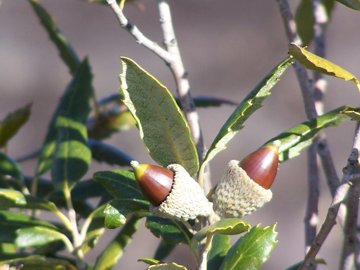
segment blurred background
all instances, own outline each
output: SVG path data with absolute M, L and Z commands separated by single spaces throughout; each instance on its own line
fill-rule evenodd
M 278 10 L 276 1 L 253 0 L 249 1 L 232 1 L 198 0 L 194 1 L 170 1 L 176 33 L 184 63 L 188 71 L 193 95 L 207 95 L 216 96 L 240 102 L 265 74 L 286 56 L 288 44 Z M 32 101 L 32 114 L 29 121 L 8 146 L 9 155 L 17 157 L 40 147 L 45 137 L 47 125 L 59 99 L 71 77 L 53 45 L 27 2 L 22 0 L 1 0 L 0 9 L 0 119 L 8 113 Z M 109 7 L 78 0 L 42 0 L 43 4 L 56 20 L 60 28 L 82 58 L 88 55 L 94 76 L 93 82 L 98 98 L 116 93 L 119 85 L 118 75 L 121 71 L 119 57 L 123 55 L 133 59 L 150 72 L 174 92 L 174 82 L 171 74 L 163 62 L 146 49 L 136 44 L 134 39 L 121 28 Z M 304 220 L 307 194 L 307 182 L 306 153 L 301 156 L 282 164 L 272 189 L 274 197 L 271 203 L 245 219 L 252 224 L 270 225 L 276 222 L 279 242 L 271 257 L 262 269 L 283 269 L 301 260 L 304 254 Z M 293 71 L 289 69 L 260 110 L 246 122 L 246 126 L 224 151 L 211 162 L 212 180 L 218 182 L 229 159 L 240 159 L 275 135 L 306 119 L 299 87 Z M 328 31 L 327 58 L 360 76 L 360 31 L 360 13 L 338 4 L 335 9 Z M 136 235 L 116 269 L 145 269 L 145 264 L 135 261 L 139 258 L 152 256 L 158 241 L 142 224 L 141 232 Z M 125 11 L 129 19 L 139 27 L 147 36 L 161 44 L 162 40 L 155 0 L 143 0 L 144 11 L 128 4 Z M 331 128 L 326 131 L 339 176 L 351 150 L 354 123 L 346 123 L 337 128 Z M 325 112 L 344 104 L 358 107 L 359 96 L 353 84 L 328 77 L 328 89 L 325 101 Z M 206 144 L 209 146 L 221 126 L 235 108 L 227 106 L 217 108 L 198 109 Z M 152 162 L 140 141 L 137 130 L 114 134 L 108 142 L 125 151 L 142 162 Z M 319 254 L 329 264 L 318 269 L 337 269 L 342 243 L 341 230 L 336 226 Z M 167 259 L 192 267 L 193 260 L 187 247 L 181 246 Z M 322 173 L 320 215 L 320 224 L 324 218 L 331 199 L 326 182 Z M 86 257 L 90 261 L 94 261 L 101 248 L 110 240 L 114 232 L 109 230 L 101 240 L 99 246 Z M 27 174 L 33 174 L 35 162 L 21 164 Z M 103 164 L 94 164 L 89 176 L 95 171 L 113 168 Z M 299 1 L 292 0 L 291 5 L 295 8 Z

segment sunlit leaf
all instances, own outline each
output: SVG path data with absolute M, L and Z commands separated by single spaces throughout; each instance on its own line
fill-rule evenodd
M 354 83 L 360 92 L 360 83 L 358 79 L 353 74 L 339 66 L 333 63 L 328 60 L 318 56 L 295 44 L 290 44 L 289 49 L 289 54 L 293 56 L 296 60 L 307 68 L 327 75 L 354 82 Z
M 316 135 L 323 129 L 331 126 L 335 126 L 347 120 L 351 120 L 356 117 L 360 114 L 360 109 L 343 106 L 311 120 L 301 123 L 273 138 L 269 140 L 266 144 L 272 144 L 279 147 L 279 158 L 280 162 L 282 162 L 295 157 L 299 155 L 301 151 L 311 144 Z
M 91 83 L 92 77 L 90 67 L 87 60 L 84 60 L 76 72 L 72 80 L 66 89 L 59 103 L 55 112 L 52 117 L 48 130 L 48 132 L 42 147 L 36 173 L 39 176 L 48 171 L 52 166 L 57 143 L 58 128 L 56 126 L 59 116 L 72 119 L 74 117 L 79 124 L 78 127 L 84 124 L 90 111 L 89 100 L 93 93 Z M 62 136 L 66 135 L 67 132 L 62 131 Z M 82 136 L 81 140 L 85 139 Z
M 15 205 L 26 205 L 26 200 L 24 194 L 18 191 L 10 189 L 0 189 L 0 209 L 6 209 Z
M 226 149 L 227 145 L 230 141 L 239 131 L 243 126 L 244 122 L 250 117 L 250 115 L 260 108 L 263 102 L 271 93 L 271 89 L 274 87 L 288 67 L 291 65 L 292 61 L 289 57 L 279 64 L 272 70 L 267 74 L 265 78 L 255 87 L 239 105 L 228 119 L 219 132 L 212 143 L 207 153 L 203 162 L 202 169 L 207 162 L 208 162 L 217 154 L 222 150 Z
M 15 242 L 17 246 L 21 248 L 30 247 L 36 247 L 46 245 L 55 241 L 62 241 L 66 242 L 67 237 L 63 234 L 53 229 L 51 229 L 46 227 L 34 226 L 36 227 L 21 228 L 16 231 L 17 237 Z
M 251 226 L 247 223 L 240 219 L 236 218 L 225 218 L 227 219 L 222 219 L 219 221 L 213 224 L 203 228 L 198 232 L 195 235 L 193 239 L 197 241 L 201 241 L 204 238 L 209 235 L 218 234 L 233 235 L 240 234 L 249 230 Z
M 27 121 L 29 118 L 31 111 L 31 104 L 29 104 L 24 107 L 20 108 L 17 110 L 9 114 L 1 121 L 0 122 L 0 148 L 5 146 L 7 143 L 18 131 Z
M 156 162 L 165 167 L 170 164 L 174 163 L 181 164 L 192 176 L 197 173 L 199 164 L 196 149 L 192 139 L 189 127 L 184 117 L 171 94 L 164 85 L 163 85 L 150 74 L 135 63 L 132 59 L 122 57 L 122 63 L 123 71 L 120 76 L 121 86 L 120 91 L 124 102 L 137 122 L 140 133 L 140 136 L 152 157 Z
M 188 269 L 184 266 L 171 262 L 173 263 L 161 263 L 156 265 L 152 265 L 147 268 L 149 270 L 186 270 Z
M 259 269 L 268 259 L 272 250 L 273 250 L 277 243 L 276 236 L 277 238 L 277 232 L 275 232 L 275 225 L 273 225 L 268 227 L 262 228 L 258 226 L 254 227 L 246 234 L 237 241 L 230 249 L 223 261 L 219 270 L 235 270 L 240 269 L 255 270 Z

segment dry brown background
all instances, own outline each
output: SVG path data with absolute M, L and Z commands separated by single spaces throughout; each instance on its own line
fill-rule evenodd
M 173 16 L 177 36 L 185 65 L 188 69 L 193 95 L 212 95 L 240 101 L 268 71 L 287 55 L 287 42 L 275 1 L 254 0 L 250 1 L 220 1 L 210 0 L 186 1 L 170 1 L 173 8 Z M 48 38 L 27 2 L 23 0 L 3 0 L 0 9 L 0 118 L 4 117 L 6 113 L 33 101 L 33 112 L 29 122 L 9 145 L 9 153 L 16 157 L 39 147 L 44 139 L 47 124 L 62 93 L 70 79 L 67 69 L 58 56 L 55 48 Z M 93 69 L 95 87 L 99 98 L 117 91 L 120 70 L 119 55 L 131 57 L 148 70 L 174 91 L 174 84 L 171 74 L 162 61 L 136 43 L 130 35 L 120 28 L 111 10 L 105 6 L 91 4 L 78 0 L 42 0 L 44 5 L 56 19 L 60 27 L 81 57 L 88 56 Z M 279 242 L 270 259 L 262 269 L 284 269 L 302 258 L 304 250 L 304 236 L 303 221 L 306 203 L 306 154 L 282 165 L 273 188 L 274 199 L 262 209 L 246 219 L 249 223 L 268 225 L 278 222 Z M 250 119 L 243 130 L 230 144 L 228 150 L 221 153 L 212 162 L 212 174 L 214 182 L 218 181 L 228 160 L 241 158 L 278 133 L 305 119 L 301 96 L 293 70 L 289 70 L 277 86 L 263 108 Z M 337 4 L 328 33 L 328 58 L 360 76 L 360 50 L 360 13 Z M 135 261 L 141 257 L 151 257 L 158 240 L 143 228 L 135 237 L 116 269 L 145 269 L 144 264 Z M 130 6 L 126 9 L 126 14 L 147 35 L 161 44 L 161 37 L 155 0 L 144 0 L 145 12 Z M 354 123 L 347 123 L 338 128 L 332 128 L 327 131 L 337 169 L 340 175 L 351 148 Z M 330 78 L 326 103 L 326 111 L 344 104 L 358 106 L 359 97 L 353 84 Z M 205 140 L 208 146 L 223 123 L 232 111 L 231 106 L 199 110 Z M 114 135 L 109 142 L 129 153 L 142 162 L 151 162 L 138 137 L 136 130 Z M 329 263 L 319 269 L 336 269 L 342 240 L 340 231 L 337 227 L 325 244 L 319 255 Z M 169 259 L 190 266 L 193 262 L 186 247 L 180 246 Z M 329 191 L 322 175 L 321 194 L 321 221 L 330 202 Z M 35 163 L 29 162 L 22 165 L 27 174 L 33 173 Z M 94 261 L 98 249 L 86 256 L 89 261 Z M 108 232 L 101 242 L 101 246 L 107 243 L 112 235 Z M 92 169 L 112 169 L 104 164 Z M 294 7 L 299 1 L 290 1 Z

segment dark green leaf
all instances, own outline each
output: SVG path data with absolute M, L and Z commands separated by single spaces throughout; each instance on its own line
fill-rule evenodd
M 123 97 L 123 101 L 127 106 L 130 111 L 137 122 L 141 137 L 149 152 L 152 157 L 156 162 L 165 167 L 170 164 L 174 163 L 181 164 L 191 175 L 195 175 L 198 170 L 198 158 L 195 146 L 191 136 L 189 127 L 182 113 L 168 89 L 133 61 L 127 58 L 122 58 L 122 63 L 123 71 L 120 77 L 121 85 L 120 92 Z
M 300 262 L 295 264 L 286 269 L 287 270 L 295 270 L 300 269 L 298 268 L 302 265 L 303 261 Z M 323 264 L 326 265 L 326 261 L 323 259 L 316 259 L 312 261 L 313 265 L 319 264 Z
M 15 242 L 17 246 L 21 248 L 42 246 L 46 245 L 55 241 L 63 241 L 66 245 L 69 241 L 65 235 L 53 229 L 45 227 L 36 226 L 34 227 L 21 228 L 16 231 L 17 237 Z
M 218 270 L 225 256 L 230 248 L 230 236 L 227 235 L 217 234 L 213 236 L 211 248 L 208 254 L 207 261 L 208 259 L 208 270 Z
M 134 216 L 129 219 L 121 230 L 105 249 L 103 251 L 99 256 L 96 261 L 94 268 L 94 270 L 107 270 L 111 269 L 116 265 L 118 261 L 122 256 L 126 245 L 130 243 L 132 239 L 133 234 L 138 230 L 139 224 L 139 217 Z
M 275 137 L 267 142 L 266 144 L 271 144 L 279 146 L 279 158 L 280 162 L 282 162 L 295 157 L 299 155 L 301 151 L 309 145 L 320 130 L 328 127 L 337 125 L 347 120 L 351 120 L 353 116 L 359 113 L 360 109 L 343 106 L 316 118 L 299 124 Z
M 277 243 L 276 239 L 277 235 L 277 232 L 275 232 L 275 225 L 273 225 L 268 227 L 262 228 L 258 226 L 254 227 L 246 234 L 237 241 L 230 249 L 223 261 L 221 265 L 220 270 L 233 270 L 240 269 L 255 270 L 260 269 L 264 262 L 266 262 L 269 257 L 271 252 L 274 248 Z
M 18 131 L 27 121 L 30 115 L 31 111 L 31 104 L 29 104 L 9 114 L 1 121 L 0 122 L 0 148 L 5 146 L 7 143 Z
M 5 179 L 10 176 L 18 181 L 22 181 L 23 179 L 21 169 L 17 163 L 12 159 L 5 154 L 1 152 L 0 153 L 0 179 Z
M 54 20 L 46 10 L 40 3 L 38 0 L 29 0 L 30 3 L 34 11 L 38 17 L 41 23 L 47 32 L 51 40 L 56 46 L 62 59 L 68 67 L 71 74 L 74 74 L 80 64 L 80 61 L 77 55 L 71 46 L 66 38 L 60 30 Z
M 108 228 L 114 228 L 118 227 L 122 225 L 126 222 L 126 217 L 131 214 L 135 214 L 140 217 L 147 215 L 149 215 L 149 203 L 148 201 L 136 199 L 132 198 L 133 199 L 116 199 L 108 203 L 104 211 L 105 217 L 105 226 Z
M 72 119 L 78 125 L 74 125 L 79 128 L 84 135 L 83 126 L 90 111 L 89 100 L 93 93 L 91 83 L 92 77 L 89 64 L 87 60 L 84 60 L 77 71 L 69 85 L 67 87 L 63 95 L 51 120 L 46 138 L 41 151 L 36 173 L 39 176 L 45 173 L 52 167 L 54 155 L 57 145 L 57 137 L 61 135 L 64 136 L 70 133 L 71 129 L 66 133 L 63 129 L 60 135 L 56 126 L 59 116 L 68 119 Z M 77 134 L 80 140 L 84 139 L 81 134 Z
M 16 240 L 16 230 L 20 228 L 30 227 L 37 226 L 47 227 L 49 228 L 56 229 L 56 227 L 48 222 L 33 218 L 21 213 L 12 211 L 0 211 L 0 226 L 1 230 L 0 237 L 0 242 L 3 243 L 5 242 L 12 243 Z
M 193 96 L 194 105 L 197 107 L 218 107 L 224 105 L 228 105 L 235 106 L 239 105 L 239 104 L 233 101 L 226 99 L 217 97 L 203 96 L 195 96 L 194 98 Z M 177 101 L 178 106 L 180 106 L 179 98 L 176 98 L 176 103 Z
M 167 242 L 162 239 L 161 240 L 156 250 L 154 255 L 154 259 L 160 261 L 164 260 L 165 258 L 169 256 L 172 251 L 176 248 L 176 244 L 171 243 Z
M 265 78 L 257 85 L 239 105 L 228 119 L 219 132 L 215 138 L 208 151 L 202 164 L 202 168 L 204 168 L 205 164 L 210 161 L 213 157 L 221 151 L 226 149 L 227 145 L 230 141 L 238 132 L 242 128 L 244 123 L 248 117 L 258 109 L 260 108 L 264 100 L 271 94 L 271 90 L 279 80 L 288 67 L 291 65 L 292 61 L 289 57 L 279 64 L 272 70 L 267 74 Z
M 195 241 L 200 241 L 206 237 L 210 235 L 217 234 L 233 235 L 240 234 L 249 230 L 251 227 L 249 224 L 240 219 L 236 218 L 225 218 L 227 219 L 222 219 L 219 221 L 202 229 L 197 233 L 195 235 L 193 239 Z
M 163 218 L 159 217 L 151 216 L 147 218 L 145 226 L 157 237 L 161 237 L 166 242 L 175 244 L 179 243 L 183 243 L 190 244 L 191 239 L 192 235 L 189 231 L 180 221 Z
M 88 61 L 84 59 L 84 62 L 80 65 L 66 91 L 67 95 L 64 96 L 65 102 L 61 102 L 61 107 L 57 115 L 55 126 L 57 133 L 56 149 L 53 162 L 52 171 L 52 177 L 55 182 L 63 184 L 66 183 L 70 186 L 77 181 L 86 173 L 91 160 L 91 153 L 87 145 L 87 133 L 85 123 L 90 111 L 89 101 L 93 94 L 91 83 L 92 77 Z
M 313 40 L 314 36 L 314 23 L 313 10 L 311 0 L 302 0 L 299 5 L 296 11 L 295 18 L 298 33 L 301 38 L 302 44 L 303 46 L 307 46 Z M 335 0 L 322 0 L 323 5 L 326 10 L 326 15 L 330 18 L 335 4 Z
M 146 201 L 138 186 L 133 173 L 129 171 L 125 170 L 115 170 L 111 171 L 104 171 L 96 172 L 93 177 L 95 181 L 99 183 L 114 197 L 118 199 L 134 199 Z
M 92 152 L 92 155 L 94 159 L 100 162 L 105 162 L 111 165 L 128 166 L 133 159 L 134 161 L 134 158 L 133 158 L 124 152 L 123 152 L 119 149 L 113 146 L 97 140 L 92 140 L 91 138 L 88 142 L 88 144 Z
M 360 0 L 338 0 L 336 1 L 348 7 L 356 10 L 360 10 Z
M 73 264 L 66 260 L 55 258 L 44 257 L 39 255 L 19 254 L 2 254 L 0 257 L 0 264 L 9 264 L 13 266 L 21 265 L 21 270 L 58 270 L 62 269 L 71 270 L 78 270 Z

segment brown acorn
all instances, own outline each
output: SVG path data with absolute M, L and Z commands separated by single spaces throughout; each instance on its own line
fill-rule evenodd
M 247 173 L 249 177 L 264 188 L 269 189 L 275 179 L 277 173 L 279 160 L 278 149 L 273 146 L 268 145 L 263 147 L 253 152 L 243 159 L 240 163 L 240 167 Z
M 159 166 L 146 164 L 141 164 L 132 160 L 131 165 L 134 169 L 134 173 L 140 187 L 145 197 L 147 197 L 152 205 L 151 210 L 155 213 L 162 216 L 175 218 L 185 220 L 194 219 L 198 216 L 209 216 L 212 212 L 212 205 L 207 199 L 198 183 L 193 179 L 181 165 L 177 164 L 172 164 L 164 168 Z
M 276 147 L 272 146 L 264 146 L 246 157 L 240 162 L 236 160 L 231 160 L 228 164 L 227 168 L 222 179 L 218 185 L 214 193 L 213 198 L 214 211 L 221 217 L 238 217 L 240 218 L 251 213 L 265 204 L 270 201 L 272 197 L 272 193 L 269 189 L 275 178 L 278 166 L 278 151 Z

